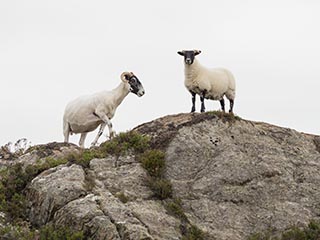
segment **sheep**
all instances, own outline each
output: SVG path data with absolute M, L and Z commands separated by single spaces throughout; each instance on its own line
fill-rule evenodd
M 131 92 L 140 97 L 144 95 L 145 91 L 139 79 L 131 72 L 123 72 L 120 77 L 122 81 L 117 88 L 110 91 L 104 91 L 89 95 L 80 97 L 72 101 L 66 106 L 63 118 L 63 124 L 64 142 L 69 142 L 69 135 L 75 133 L 80 133 L 81 135 L 79 142 L 80 147 L 84 149 L 84 144 L 87 133 L 95 130 L 100 124 L 100 128 L 96 137 L 91 145 L 95 146 L 99 138 L 102 134 L 107 124 L 109 131 L 109 136 L 110 138 L 114 137 L 115 133 L 112 128 L 111 120 L 113 117 L 117 108 L 128 94 Z
M 201 105 L 201 112 L 205 112 L 205 108 L 204 99 L 219 100 L 223 112 L 225 112 L 224 94 L 230 102 L 230 108 L 229 112 L 233 114 L 233 110 L 235 95 L 235 80 L 232 74 L 229 70 L 221 68 L 208 69 L 200 64 L 195 57 L 202 52 L 199 50 L 184 50 L 176 52 L 180 55 L 184 56 L 185 70 L 185 86 L 192 96 L 192 107 L 191 112 L 195 112 L 195 108 L 196 94 L 200 95 Z

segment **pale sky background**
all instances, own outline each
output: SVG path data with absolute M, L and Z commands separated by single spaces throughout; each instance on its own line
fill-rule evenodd
M 129 130 L 140 124 L 165 115 L 191 111 L 191 97 L 183 85 L 184 78 L 182 57 L 175 52 L 184 49 L 199 49 L 203 51 L 197 58 L 206 67 L 224 67 L 230 69 L 236 78 L 237 90 L 234 112 L 244 119 L 266 122 L 308 133 L 320 134 L 320 107 L 319 100 L 320 78 L 320 1 L 316 0 L 222 0 L 192 0 L 171 0 L 153 1 L 147 0 L 115 1 L 99 0 L 93 1 L 80 0 L 0 0 L 0 145 L 25 137 L 34 144 L 63 141 L 62 126 L 62 118 L 65 105 L 76 97 L 116 87 L 120 83 L 119 75 L 126 70 L 133 71 L 144 85 L 146 93 L 141 99 L 131 93 L 119 107 L 112 121 L 116 132 Z M 218 101 L 206 101 L 206 110 L 216 110 L 220 108 Z M 86 145 L 90 144 L 97 132 L 88 135 Z M 71 137 L 71 142 L 78 143 L 79 135 Z M 197 112 L 201 102 L 197 97 Z M 100 142 L 106 139 L 102 136 Z

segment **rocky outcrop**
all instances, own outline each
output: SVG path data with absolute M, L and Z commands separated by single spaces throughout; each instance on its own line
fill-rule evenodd
M 29 215 L 31 224 L 37 226 L 52 222 L 57 225 L 62 226 L 66 225 L 76 230 L 81 230 L 93 239 L 179 239 L 180 234 L 179 229 L 179 221 L 173 217 L 168 215 L 160 200 L 152 200 L 152 193 L 149 188 L 145 185 L 146 173 L 133 156 L 127 156 L 118 158 L 111 156 L 107 158 L 97 159 L 91 160 L 89 169 L 84 169 L 80 166 L 74 164 L 70 166 L 64 165 L 45 171 L 34 179 L 28 189 L 28 197 L 30 204 L 30 211 Z M 126 198 L 126 202 L 121 201 L 121 194 Z
M 305 225 L 312 219 L 319 219 L 320 213 L 320 137 L 301 133 L 291 129 L 283 128 L 264 123 L 242 120 L 229 114 L 213 113 L 198 113 L 167 116 L 139 126 L 134 130 L 151 137 L 151 147 L 159 149 L 165 152 L 166 167 L 165 176 L 172 184 L 174 198 L 180 199 L 185 214 L 189 222 L 207 233 L 206 239 L 233 240 L 247 239 L 250 234 L 268 229 L 281 230 L 293 225 Z M 58 225 L 67 225 L 77 230 L 81 230 L 93 239 L 182 239 L 181 220 L 169 214 L 163 201 L 155 199 L 152 192 L 146 184 L 147 174 L 132 152 L 125 156 L 110 156 L 92 159 L 88 168 L 69 163 L 44 171 L 27 186 L 28 214 L 32 226 L 40 226 L 49 222 Z M 73 145 L 60 145 L 42 156 L 60 157 L 67 153 L 80 151 Z M 16 160 L 22 162 L 27 158 L 36 163 L 39 148 Z
M 182 199 L 185 212 L 191 221 L 217 239 L 244 239 L 251 233 L 263 231 L 267 229 L 284 229 L 292 225 L 307 224 L 310 220 L 319 218 L 320 214 L 320 184 L 320 158 L 318 141 L 319 137 L 300 133 L 296 131 L 267 124 L 242 120 L 236 121 L 224 120 L 207 114 L 207 119 L 197 120 L 206 116 L 200 115 L 180 114 L 159 119 L 141 126 L 137 129 L 155 137 L 155 145 L 161 146 L 165 143 L 167 170 L 166 177 L 172 181 L 175 195 Z M 168 135 L 171 131 L 170 142 L 167 138 L 161 145 L 161 139 L 157 138 L 165 135 L 166 139 Z
M 61 143 L 53 142 L 46 144 L 38 145 L 28 148 L 22 155 L 22 152 L 18 153 L 14 153 L 8 152 L 8 149 L 0 149 L 0 168 L 10 166 L 17 163 L 21 164 L 25 167 L 39 163 L 44 162 L 48 157 L 53 158 L 62 158 L 67 155 L 73 153 L 80 153 L 80 148 L 73 144 L 67 143 Z

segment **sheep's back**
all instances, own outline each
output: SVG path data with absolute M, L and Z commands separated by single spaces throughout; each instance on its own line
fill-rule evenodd
M 75 123 L 79 124 L 84 122 L 87 119 L 94 113 L 96 108 L 100 101 L 99 100 L 99 94 L 95 94 L 93 95 L 81 96 L 72 101 L 66 106 L 65 110 L 64 117 L 67 121 L 71 123 Z

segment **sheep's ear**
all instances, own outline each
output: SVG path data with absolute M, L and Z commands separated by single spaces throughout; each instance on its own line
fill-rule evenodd
M 177 53 L 182 56 L 184 56 L 184 51 L 178 51 Z
M 195 56 L 201 53 L 201 50 L 194 50 L 194 52 Z

